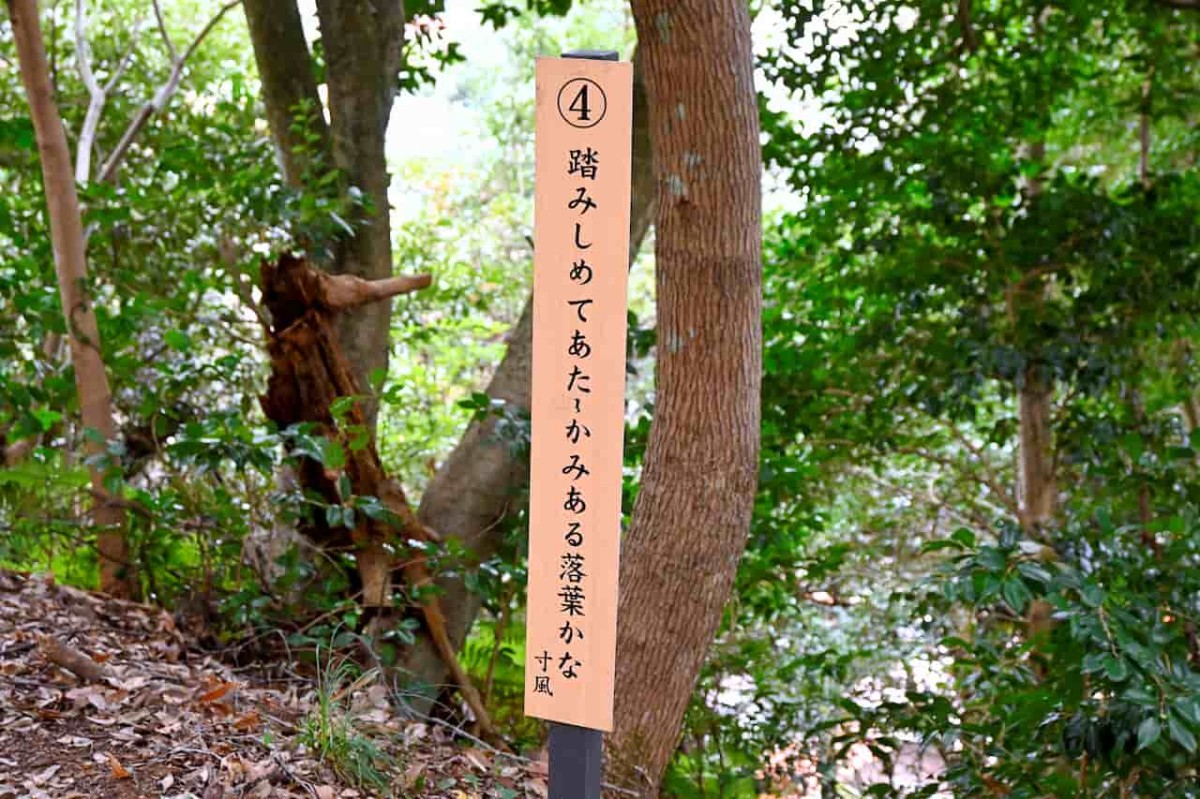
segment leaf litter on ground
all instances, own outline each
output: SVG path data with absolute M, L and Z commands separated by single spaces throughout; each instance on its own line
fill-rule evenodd
M 189 640 L 166 611 L 61 585 L 48 576 L 0 571 L 0 799 L 167 799 L 421 797 L 452 799 L 546 799 L 546 764 L 507 755 L 463 740 L 447 725 L 411 720 L 398 710 L 389 686 L 360 678 L 340 699 L 351 734 L 368 741 L 379 760 L 370 768 L 380 778 L 366 785 L 315 752 L 305 731 L 320 703 L 315 682 L 277 664 L 236 666 Z

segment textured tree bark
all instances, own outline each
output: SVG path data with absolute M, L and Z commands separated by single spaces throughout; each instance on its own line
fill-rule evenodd
M 1052 433 L 1053 388 L 1048 378 L 1041 374 L 1041 367 L 1035 363 L 1026 368 L 1018 399 L 1020 476 L 1020 503 L 1023 527 L 1035 534 L 1049 524 L 1056 512 L 1057 494 Z
M 502 540 L 505 519 L 525 505 L 529 473 L 528 460 L 512 458 L 507 443 L 497 438 L 495 419 L 472 424 L 425 491 L 418 512 L 421 521 L 446 537 L 458 537 L 476 563 L 494 556 Z M 654 218 L 657 201 L 646 92 L 640 74 L 640 58 L 635 55 L 631 210 L 630 263 L 636 256 Z M 509 333 L 507 351 L 487 389 L 488 395 L 517 409 L 528 410 L 531 390 L 532 305 L 528 299 L 519 321 Z M 460 647 L 479 611 L 481 598 L 469 591 L 460 577 L 448 576 L 438 580 L 443 593 L 448 633 L 456 648 Z M 444 664 L 429 639 L 420 639 L 406 656 L 405 667 L 417 685 L 436 686 L 445 682 Z M 427 703 L 416 702 L 418 709 L 427 709 Z
M 614 731 L 608 742 L 609 780 L 645 796 L 655 796 L 678 737 L 694 684 L 721 619 L 748 535 L 756 488 L 760 429 L 761 337 L 761 161 L 749 13 L 738 0 L 632 0 L 648 90 L 660 205 L 656 233 L 658 309 L 657 399 L 640 491 L 622 550 Z
M 342 350 L 333 322 L 340 312 L 430 285 L 429 275 L 370 283 L 349 275 L 330 276 L 285 253 L 276 264 L 263 262 L 261 280 L 264 302 L 273 317 L 267 343 L 272 368 L 266 394 L 259 399 L 266 416 L 284 429 L 303 422 L 314 426 L 314 433 L 340 445 L 342 463 L 320 462 L 310 457 L 298 457 L 297 477 L 305 489 L 326 505 L 356 509 L 353 522 L 330 522 L 328 515 L 317 514 L 301 526 L 301 532 L 323 548 L 354 551 L 361 579 L 363 608 L 370 620 L 391 624 L 393 569 L 400 572 L 414 597 L 428 632 L 485 735 L 496 736 L 479 695 L 456 658 L 446 632 L 441 601 L 426 590 L 432 577 L 425 565 L 426 552 L 409 543 L 434 541 L 435 534 L 419 522 L 399 484 L 385 474 L 372 437 L 360 435 L 367 425 L 362 401 L 355 402 L 339 417 L 333 411 L 336 400 L 361 394 Z M 353 502 L 352 497 L 374 497 L 388 513 L 371 512 Z
M 317 86 L 310 52 L 305 38 L 300 14 L 295 0 L 243 0 L 242 5 L 247 21 L 260 78 L 268 122 L 276 146 L 285 183 L 294 188 L 301 188 L 313 155 L 330 153 L 329 132 Z M 308 108 L 308 115 L 299 125 L 298 113 L 301 108 Z
M 361 225 L 354 236 L 343 239 L 332 270 L 374 280 L 390 276 L 393 268 L 388 190 L 390 182 L 385 153 L 385 139 L 396 86 L 403 39 L 404 9 L 402 1 L 376 2 L 369 0 L 318 0 L 317 4 L 326 68 L 333 163 L 349 185 L 360 188 L 369 204 L 356 219 Z M 386 371 L 390 346 L 391 303 L 377 303 L 338 318 L 339 336 L 360 386 L 369 390 L 369 376 L 378 370 Z M 368 415 L 373 427 L 376 407 L 373 397 L 368 403 Z
M 354 220 L 356 232 L 339 243 L 329 270 L 374 280 L 391 276 L 392 268 L 385 137 L 402 56 L 404 9 L 402 2 L 373 3 L 366 0 L 319 0 L 317 7 L 324 50 L 329 119 L 327 126 L 313 71 L 313 64 L 295 0 L 247 0 L 245 6 L 272 134 L 279 150 L 285 178 L 291 186 L 301 186 L 314 153 L 341 172 L 344 188 L 357 187 L 366 203 Z M 391 303 L 375 303 L 337 318 L 341 343 L 360 388 L 369 391 L 371 373 L 387 369 L 391 313 Z M 368 423 L 373 427 L 377 407 L 372 397 L 366 407 Z M 302 117 L 297 113 L 302 106 L 310 110 Z
M 114 440 L 117 432 L 112 410 L 112 400 L 104 364 L 95 313 L 87 289 L 86 247 L 70 154 L 60 114 L 55 103 L 40 26 L 36 0 L 6 0 L 22 75 L 30 107 L 43 173 L 58 282 L 84 427 L 97 432 L 103 441 L 88 440 L 86 445 L 91 455 L 104 452 L 104 441 Z M 137 595 L 137 583 L 125 535 L 125 511 L 106 490 L 101 470 L 92 465 L 90 473 L 94 501 L 93 520 L 99 529 L 97 541 L 100 563 L 100 590 L 125 599 Z

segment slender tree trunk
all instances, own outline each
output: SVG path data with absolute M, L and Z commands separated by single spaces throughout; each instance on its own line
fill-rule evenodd
M 90 454 L 103 453 L 104 442 L 116 438 L 111 395 L 103 361 L 95 313 L 87 290 L 87 266 L 84 234 L 70 154 L 60 114 L 55 103 L 40 26 L 36 0 L 7 0 L 22 78 L 29 102 L 43 173 L 57 276 L 84 427 L 97 432 L 103 441 L 87 440 Z M 101 590 L 119 597 L 136 596 L 136 582 L 125 536 L 125 512 L 105 488 L 102 470 L 93 465 L 90 469 L 93 498 L 93 520 L 98 528 Z
M 1052 426 L 1053 404 L 1053 379 L 1048 367 L 1038 360 L 1036 343 L 1026 348 L 1030 355 L 1018 388 L 1019 458 L 1019 503 L 1022 527 L 1028 532 L 1036 535 L 1052 522 L 1057 510 L 1057 485 Z M 1014 296 L 1014 317 L 1017 324 L 1028 328 L 1040 317 L 1049 286 L 1045 278 L 1030 274 L 1023 279 Z M 1030 156 L 1036 163 L 1043 164 L 1045 157 L 1045 143 L 1039 139 L 1030 146 Z M 1034 203 L 1043 190 L 1041 175 L 1035 175 L 1030 182 L 1026 192 Z
M 354 220 L 361 225 L 354 236 L 344 239 L 331 270 L 372 280 L 390 277 L 393 268 L 388 190 L 390 182 L 385 153 L 385 139 L 396 87 L 404 20 L 404 6 L 400 0 L 318 0 L 317 4 L 326 68 L 333 162 L 349 185 L 359 188 L 370 205 Z M 391 303 L 376 303 L 338 319 L 339 336 L 360 386 L 368 390 L 371 374 L 386 370 L 389 363 Z M 370 424 L 374 428 L 377 405 L 372 395 L 367 407 Z
M 1056 511 L 1057 495 L 1051 422 L 1053 406 L 1053 385 L 1039 364 L 1033 362 L 1025 370 L 1018 398 L 1019 409 L 1020 503 L 1024 526 L 1031 531 L 1039 531 L 1052 521 Z
M 645 66 L 660 203 L 656 233 L 658 309 L 657 400 L 640 491 L 622 550 L 614 732 L 607 745 L 611 780 L 644 796 L 654 796 L 677 742 L 685 711 L 728 598 L 749 530 L 756 488 L 760 432 L 761 334 L 761 161 L 749 13 L 738 0 L 634 0 L 632 4 Z
M 503 540 L 505 522 L 525 505 L 530 467 L 526 458 L 513 459 L 507 442 L 498 437 L 495 418 L 471 425 L 426 489 L 417 512 L 421 521 L 447 538 L 457 536 L 475 563 L 493 557 Z M 640 70 L 640 58 L 635 54 L 631 211 L 630 262 L 634 261 L 654 217 L 657 200 L 646 93 Z M 514 409 L 529 409 L 532 373 L 532 306 L 530 297 L 517 324 L 509 333 L 507 351 L 486 391 L 491 398 L 502 400 Z M 480 596 L 469 591 L 460 577 L 448 576 L 440 579 L 448 633 L 456 648 L 460 648 L 481 607 Z M 407 653 L 404 667 L 417 685 L 438 686 L 447 682 L 444 662 L 429 639 L 421 638 Z

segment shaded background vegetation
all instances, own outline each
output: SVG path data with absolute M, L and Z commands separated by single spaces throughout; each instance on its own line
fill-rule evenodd
M 754 5 L 768 185 L 764 317 L 763 455 L 752 535 L 663 790 L 670 796 L 1196 796 L 1200 725 L 1200 537 L 1197 530 L 1197 371 L 1200 11 L 1187 2 L 800 2 L 765 0 Z M 273 531 L 322 508 L 277 477 L 285 442 L 312 453 L 304 430 L 271 430 L 257 407 L 266 371 L 252 287 L 260 258 L 288 246 L 317 247 L 351 224 L 338 197 L 281 185 L 242 19 L 232 14 L 190 60 L 181 94 L 144 132 L 114 183 L 83 187 L 93 291 L 122 435 L 102 459 L 125 504 L 144 596 L 199 621 L 215 643 L 235 646 L 281 624 L 299 652 L 354 629 L 356 607 L 345 599 L 343 571 L 274 547 Z M 389 470 L 417 496 L 471 418 L 500 413 L 515 458 L 528 441 L 527 418 L 481 394 L 529 288 L 532 154 L 532 57 L 584 44 L 632 51 L 634 30 L 622 3 L 592 0 L 573 4 L 452 4 L 446 18 L 472 27 L 465 33 L 425 17 L 411 47 L 398 114 L 443 108 L 462 118 L 456 147 L 414 153 L 399 133 L 391 149 L 394 259 L 400 272 L 433 272 L 434 289 L 396 301 L 390 370 L 380 384 L 379 448 Z M 89 501 L 75 390 L 68 366 L 32 131 L 7 27 L 0 30 L 0 425 L 9 454 L 0 475 L 0 563 L 92 586 L 97 567 L 83 510 Z M 524 746 L 540 741 L 540 725 L 521 718 L 524 517 L 515 515 L 502 550 L 482 564 L 464 560 L 452 541 L 432 555 L 439 568 L 464 571 L 486 609 L 460 654 L 508 735 Z M 132 53 L 97 140 L 103 154 L 170 66 L 138 3 L 117 2 L 93 9 L 90 37 L 97 72 L 109 74 Z M 633 505 L 653 406 L 653 259 L 644 255 L 632 272 L 626 511 Z M 81 128 L 87 93 L 77 78 L 71 8 L 45 8 L 43 23 L 68 131 Z M 1028 428 L 1038 407 L 1052 436 L 1038 484 L 1028 473 Z M 181 38 L 200 14 L 194 2 L 167 6 Z M 1051 497 L 1048 513 L 1030 505 L 1033 494 Z

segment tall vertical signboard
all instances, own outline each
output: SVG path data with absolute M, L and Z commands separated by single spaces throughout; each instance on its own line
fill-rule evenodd
M 632 65 L 601 54 L 570 54 L 564 58 L 541 58 L 536 64 L 536 155 L 532 419 L 529 568 L 525 708 L 528 715 L 579 728 L 608 731 L 612 729 L 623 445 L 631 154 Z M 551 786 L 555 784 L 555 739 L 551 734 Z

